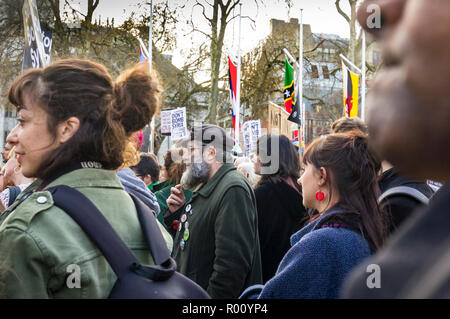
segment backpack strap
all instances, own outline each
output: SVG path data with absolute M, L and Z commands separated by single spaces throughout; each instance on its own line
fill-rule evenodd
M 407 186 L 399 186 L 387 190 L 383 193 L 382 193 L 378 199 L 378 201 L 379 205 L 382 201 L 388 197 L 395 195 L 406 195 L 413 198 L 423 204 L 428 205 L 430 199 L 421 192 L 414 188 Z
M 120 278 L 126 274 L 129 270 L 130 265 L 139 262 L 137 258 L 121 239 L 103 215 L 86 196 L 74 189 L 65 185 L 61 185 L 47 189 L 51 193 L 55 204 L 65 212 L 78 224 L 104 255 L 117 277 Z
M 131 270 L 142 276 L 158 281 L 165 280 L 174 274 L 176 268 L 176 264 L 171 257 L 160 230 L 157 225 L 155 218 L 149 208 L 136 197 L 132 195 L 131 196 L 136 206 L 140 223 L 154 260 L 157 265 L 142 265 L 134 254 L 127 246 L 103 215 L 87 197 L 77 190 L 65 185 L 61 185 L 47 189 L 52 194 L 54 204 L 67 213 L 83 230 L 100 250 L 108 262 L 118 278 L 123 278 Z
M 137 210 L 139 220 L 145 237 L 155 263 L 158 264 L 164 264 L 171 258 L 170 253 L 160 229 L 158 225 L 158 222 L 149 207 L 133 194 L 129 193 L 130 197 L 132 198 Z
M 20 187 L 16 186 L 8 186 L 7 189 L 9 189 L 9 196 L 8 203 L 8 207 L 12 205 L 16 199 L 17 197 L 21 192 L 21 191 Z

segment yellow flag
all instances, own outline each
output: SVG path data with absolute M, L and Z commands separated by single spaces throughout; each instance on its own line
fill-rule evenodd
M 359 76 L 353 73 L 346 67 L 344 63 L 342 63 L 343 85 L 343 98 L 345 113 L 345 117 L 358 117 L 358 109 L 359 87 Z

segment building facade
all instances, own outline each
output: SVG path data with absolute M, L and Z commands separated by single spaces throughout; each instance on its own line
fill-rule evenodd
M 348 51 L 349 40 L 333 34 L 326 34 L 314 33 L 310 25 L 306 24 L 303 27 L 303 102 L 305 106 L 305 130 L 304 134 L 306 145 L 319 136 L 329 133 L 332 122 L 344 115 L 342 76 L 342 67 L 340 55 Z M 278 79 L 273 83 L 279 83 L 279 91 L 271 94 L 269 100 L 278 105 L 283 106 L 284 100 L 282 92 L 284 80 L 284 54 L 282 54 L 282 45 L 295 57 L 298 64 L 299 33 L 300 27 L 298 19 L 291 19 L 287 21 L 272 19 L 268 38 L 272 44 L 277 41 L 278 45 L 266 49 L 279 50 L 279 61 L 276 65 L 277 70 L 273 75 Z M 366 55 L 366 62 L 375 69 L 381 64 L 381 54 L 377 44 L 371 42 L 367 44 Z M 298 81 L 297 68 L 295 68 L 294 81 L 296 85 Z M 291 132 L 298 128 L 297 124 L 292 123 Z M 356 64 L 361 63 L 361 58 L 359 54 Z M 370 84 L 370 75 L 368 75 L 366 84 Z M 267 122 L 267 118 L 263 118 L 263 122 Z M 294 65 L 293 61 L 289 62 Z

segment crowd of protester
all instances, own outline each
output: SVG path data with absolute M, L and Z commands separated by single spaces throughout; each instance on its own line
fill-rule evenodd
M 358 19 L 367 31 L 379 39 L 385 51 L 385 69 L 374 83 L 368 98 L 368 124 L 358 118 L 340 118 L 332 124 L 329 133 L 311 141 L 303 155 L 284 135 L 268 134 L 260 136 L 252 157 L 238 156 L 233 152 L 234 141 L 221 127 L 205 124 L 193 127 L 187 138 L 179 140 L 164 154 L 162 166 L 154 154 L 138 152 L 143 142 L 142 130 L 159 110 L 161 88 L 144 63 L 126 70 L 114 80 L 103 65 L 75 58 L 56 61 L 45 68 L 29 70 L 15 80 L 8 91 L 8 101 L 18 109 L 18 123 L 8 136 L 2 154 L 4 165 L 0 172 L 0 298 L 107 298 L 116 281 L 115 271 L 81 227 L 52 201 L 53 190 L 63 185 L 76 189 L 92 202 L 143 265 L 155 263 L 130 193 L 151 209 L 166 246 L 181 273 L 204 289 L 211 298 L 450 298 L 450 267 L 448 260 L 450 195 L 448 188 L 450 154 L 447 147 L 450 135 L 447 81 L 450 77 L 450 45 L 443 43 L 443 39 L 450 40 L 450 29 L 436 24 L 437 19 L 449 27 L 448 11 L 424 1 L 396 1 L 394 6 L 382 1 L 364 1 L 358 12 Z M 374 2 L 383 7 L 384 23 L 380 30 L 367 27 L 367 6 Z M 69 287 L 67 266 L 75 264 L 82 269 L 79 287 Z M 377 265 L 381 270 L 382 284 L 368 285 L 367 265 Z M 444 182 L 439 190 L 429 187 L 427 180 Z M 450 10 L 450 2 L 440 1 L 440 5 Z M 400 33 L 407 40 L 396 41 Z M 404 56 L 397 52 L 414 52 Z

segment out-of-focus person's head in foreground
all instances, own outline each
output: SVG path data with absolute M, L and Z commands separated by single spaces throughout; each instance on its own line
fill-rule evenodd
M 428 207 L 408 221 L 378 254 L 357 268 L 344 286 L 342 296 L 352 298 L 450 298 L 450 266 L 448 251 L 450 220 L 448 213 L 450 209 L 450 191 L 448 183 L 450 179 L 450 99 L 450 0 L 367 0 L 358 8 L 358 22 L 382 45 L 384 65 L 374 80 L 367 98 L 367 115 L 370 139 L 375 150 L 403 173 L 415 178 L 436 180 L 446 183 L 430 200 Z

